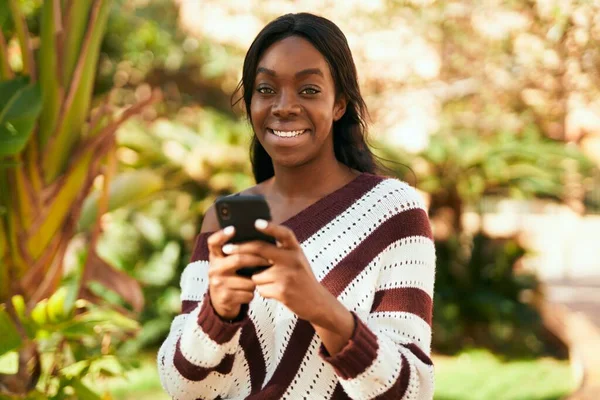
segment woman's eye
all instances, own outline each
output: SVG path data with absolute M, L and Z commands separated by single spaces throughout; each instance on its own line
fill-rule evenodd
M 274 93 L 273 90 L 267 87 L 259 87 L 258 89 L 257 87 L 257 92 L 261 93 L 262 94 L 270 94 Z
M 304 94 L 313 95 L 319 93 L 319 90 L 312 88 L 306 88 L 300 92 Z

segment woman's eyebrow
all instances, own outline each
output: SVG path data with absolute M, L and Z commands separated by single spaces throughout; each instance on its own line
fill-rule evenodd
M 322 71 L 318 68 L 310 68 L 299 71 L 295 75 L 296 78 L 308 75 L 318 75 L 322 77 L 324 77 L 324 75 Z M 263 73 L 269 75 L 273 77 L 276 77 L 277 75 L 275 71 L 265 67 L 258 67 L 257 70 L 257 75 L 261 73 Z
M 322 71 L 318 68 L 309 68 L 300 71 L 295 74 L 295 77 L 299 77 L 309 75 L 314 75 L 312 74 L 318 75 L 322 77 L 324 77 L 324 75 Z
M 257 70 L 257 75 L 261 73 L 263 73 L 274 77 L 276 76 L 276 72 L 273 70 L 269 69 L 265 67 L 258 67 Z

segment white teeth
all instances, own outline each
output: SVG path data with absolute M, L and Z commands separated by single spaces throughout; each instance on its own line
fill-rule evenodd
M 283 137 L 294 137 L 298 136 L 303 133 L 304 133 L 305 130 L 291 131 L 282 131 L 272 130 L 272 131 L 276 136 Z

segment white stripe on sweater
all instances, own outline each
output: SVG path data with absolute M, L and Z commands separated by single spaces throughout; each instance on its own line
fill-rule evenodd
M 401 371 L 401 357 L 398 347 L 388 339 L 378 337 L 377 340 L 379 348 L 375 359 L 371 365 L 362 373 L 353 379 L 340 379 L 340 382 L 351 398 L 358 399 L 369 399 L 385 392 L 396 383 Z
M 220 363 L 226 354 L 233 354 L 237 349 L 239 345 L 239 340 L 242 330 L 238 330 L 232 338 L 227 343 L 219 344 L 211 339 L 202 329 L 197 322 L 197 317 L 204 302 L 204 299 L 189 315 L 181 337 L 180 348 L 182 353 L 186 359 L 195 365 L 206 368 L 214 367 Z
M 206 292 L 208 285 L 208 275 L 209 263 L 204 260 L 200 260 L 188 264 L 181 275 L 180 285 L 182 289 L 181 298 L 182 301 L 186 300 L 191 301 L 200 301 Z
M 423 319 L 416 315 L 408 312 L 390 311 L 382 312 L 373 313 L 368 316 L 367 324 L 373 332 L 378 333 L 382 327 L 385 327 L 387 335 L 399 343 L 414 343 L 420 347 L 426 354 L 430 354 L 431 338 L 431 328 Z
M 398 241 L 389 246 L 380 254 L 380 274 L 379 281 L 382 283 L 376 287 L 376 290 L 407 287 L 418 288 L 424 291 L 431 297 L 433 297 L 434 284 L 430 278 L 435 271 L 435 250 L 434 243 L 429 238 L 417 236 L 412 236 Z
M 404 206 L 406 210 L 418 207 L 422 208 L 420 198 L 411 194 L 416 193 L 406 184 L 396 180 L 389 179 L 381 182 L 320 230 L 302 243 L 302 247 L 309 261 L 314 260 L 311 265 L 318 280 L 322 280 L 339 262 L 343 258 L 358 246 L 380 223 L 378 219 L 382 219 L 381 223 L 398 213 L 394 208 Z

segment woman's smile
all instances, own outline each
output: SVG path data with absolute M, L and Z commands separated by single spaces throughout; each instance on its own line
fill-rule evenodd
M 277 136 L 283 138 L 291 138 L 296 137 L 303 134 L 309 131 L 305 129 L 288 131 L 284 130 L 280 130 L 270 129 L 268 127 L 267 132 L 272 133 Z
M 279 130 L 267 128 L 266 130 L 267 132 L 264 139 L 266 145 L 273 148 L 291 147 L 295 147 L 300 145 L 307 141 L 309 134 L 310 130 L 306 129 L 292 130 Z

